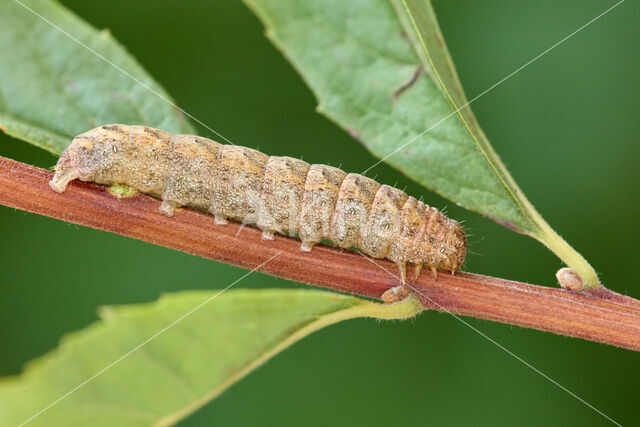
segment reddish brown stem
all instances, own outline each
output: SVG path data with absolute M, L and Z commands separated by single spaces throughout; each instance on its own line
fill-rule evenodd
M 219 261 L 251 269 L 278 255 L 257 270 L 276 276 L 363 296 L 379 298 L 387 289 L 399 285 L 395 265 L 385 260 L 372 260 L 352 251 L 346 251 L 327 245 L 316 245 L 311 254 L 299 251 L 299 240 L 279 235 L 275 241 L 263 241 L 259 229 L 232 223 L 226 226 L 214 226 L 212 216 L 183 208 L 171 219 L 158 212 L 159 200 L 142 194 L 126 199 L 117 199 L 106 191 L 106 187 L 73 181 L 62 194 L 54 193 L 48 185 L 52 172 L 0 157 L 0 204 L 131 237 Z M 640 351 L 640 301 L 603 289 L 578 293 L 467 273 L 458 273 L 454 276 L 441 272 L 436 280 L 429 274 L 422 274 L 417 282 L 411 284 L 427 308 L 502 322 L 600 342 Z

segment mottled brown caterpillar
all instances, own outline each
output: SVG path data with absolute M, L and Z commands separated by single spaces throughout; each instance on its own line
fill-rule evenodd
M 275 233 L 297 234 L 302 242 L 300 249 L 306 252 L 322 240 L 328 240 L 343 248 L 357 247 L 372 258 L 386 258 L 397 263 L 403 285 L 407 262 L 415 264 L 417 278 L 423 265 L 427 264 L 436 276 L 437 269 L 455 272 L 463 263 L 466 253 L 466 235 L 459 223 L 401 191 L 359 174 L 347 173 L 335 167 L 309 163 L 289 157 L 269 156 L 251 148 L 220 144 L 209 139 L 191 135 L 173 135 L 164 131 L 142 126 L 106 125 L 78 135 L 60 157 L 50 184 L 55 191 L 63 193 L 68 182 L 76 178 L 103 184 L 123 184 L 162 198 L 161 211 L 171 217 L 176 207 L 185 206 L 206 211 L 214 216 L 216 225 L 225 225 L 228 219 L 256 225 L 263 231 L 263 239 L 273 240 Z

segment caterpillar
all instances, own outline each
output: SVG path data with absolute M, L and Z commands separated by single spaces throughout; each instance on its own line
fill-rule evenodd
M 215 225 L 225 225 L 229 219 L 259 226 L 264 240 L 274 240 L 276 232 L 299 236 L 302 251 L 309 252 L 316 243 L 327 240 L 342 248 L 357 248 L 373 258 L 387 258 L 398 265 L 401 283 L 406 284 L 406 263 L 414 263 L 416 280 L 424 264 L 428 265 L 436 278 L 438 268 L 453 273 L 463 264 L 466 253 L 466 238 L 464 230 L 458 222 L 400 190 L 359 174 L 348 173 L 331 166 L 307 163 L 291 157 L 271 156 L 250 148 L 220 144 L 207 138 L 191 135 L 176 135 L 150 127 L 115 124 L 99 127 L 77 136 L 59 158 L 50 185 L 54 191 L 63 192 L 70 181 L 77 178 L 102 184 L 124 184 L 145 193 L 161 197 L 160 211 L 169 216 L 173 215 L 176 208 L 183 206 L 205 211 L 213 216 Z

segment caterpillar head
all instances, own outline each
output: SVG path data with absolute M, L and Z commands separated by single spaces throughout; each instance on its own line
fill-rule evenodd
M 91 181 L 98 167 L 98 162 L 95 162 L 94 153 L 96 150 L 96 140 L 86 133 L 76 137 L 60 156 L 55 168 L 55 174 L 49 184 L 53 190 L 60 193 L 64 191 L 68 183 L 74 179 L 79 178 L 84 181 Z
M 450 219 L 450 228 L 445 242 L 440 251 L 444 257 L 437 264 L 437 268 L 442 270 L 454 272 L 460 268 L 464 262 L 466 255 L 466 235 L 462 226 L 456 221 Z

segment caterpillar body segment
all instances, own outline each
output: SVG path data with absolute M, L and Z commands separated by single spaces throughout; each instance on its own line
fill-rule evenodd
M 217 175 L 219 153 L 222 146 L 216 142 L 200 137 L 188 135 L 170 135 L 168 142 L 169 154 L 165 157 L 167 161 L 162 185 L 157 187 L 162 191 L 154 194 L 162 195 L 163 203 L 160 209 L 169 216 L 173 215 L 174 207 L 185 206 L 206 211 L 210 207 L 214 189 L 210 184 Z M 131 144 L 135 144 L 135 131 L 132 131 Z
M 290 157 L 270 156 L 249 148 L 220 144 L 209 139 L 191 135 L 175 135 L 145 126 L 105 125 L 77 136 L 60 157 L 50 184 L 55 191 L 63 192 L 68 182 L 76 178 L 103 184 L 123 184 L 162 198 L 161 211 L 171 217 L 177 207 L 185 206 L 205 211 L 213 216 L 215 225 L 225 224 L 229 219 L 247 224 L 255 224 L 263 231 L 263 239 L 273 239 L 276 233 L 297 234 L 301 240 L 301 250 L 309 252 L 321 240 L 328 240 L 343 248 L 357 247 L 372 258 L 386 258 L 398 264 L 401 282 L 405 284 L 407 263 L 415 264 L 415 278 L 426 263 L 436 275 L 437 269 L 454 272 L 463 264 L 466 253 L 466 236 L 459 223 L 402 191 L 358 174 L 348 174 L 335 167 L 307 163 Z
M 376 181 L 358 174 L 350 173 L 345 178 L 341 184 L 337 200 L 332 218 L 330 222 L 330 232 L 328 239 L 335 244 L 343 248 L 357 247 L 362 248 L 362 237 L 367 221 L 376 193 L 380 186 Z
M 276 233 L 283 233 L 287 232 L 293 235 L 299 232 L 300 214 L 306 178 L 310 165 L 301 160 L 288 157 L 272 156 L 267 160 L 264 170 L 264 174 L 258 219 L 256 224 L 269 239 Z
M 331 222 L 338 199 L 341 185 L 347 174 L 343 171 L 337 168 L 326 165 L 314 164 L 309 169 L 306 178 L 301 211 L 299 235 L 302 241 L 301 251 L 310 252 L 312 247 L 323 239 L 329 239 Z
M 227 218 L 245 223 L 256 223 L 260 207 L 264 172 L 268 156 L 256 150 L 240 146 L 220 145 L 218 160 L 213 161 L 216 166 L 216 173 L 209 180 L 209 185 L 213 190 L 206 210 L 217 218 L 218 224 L 224 224 Z

